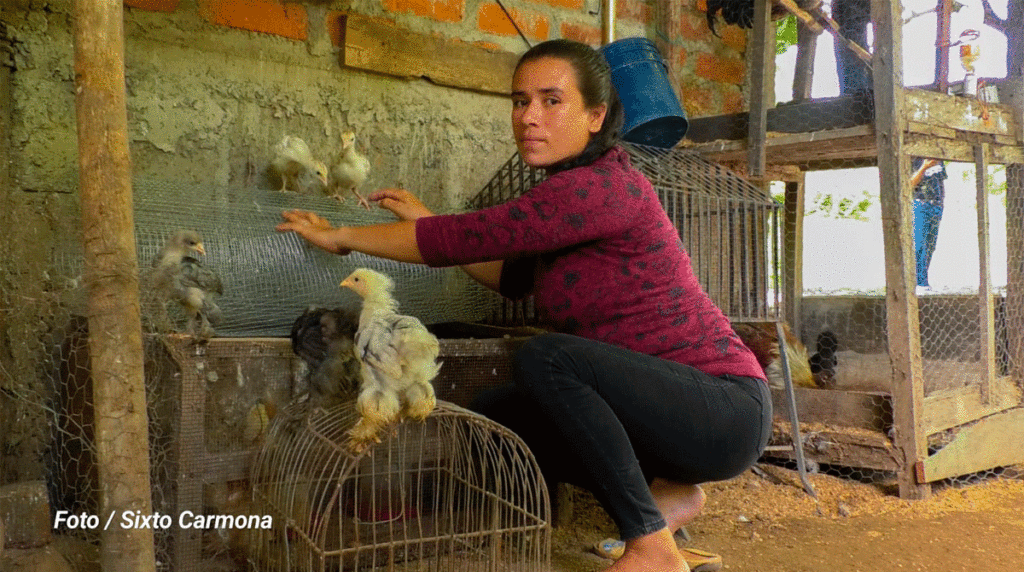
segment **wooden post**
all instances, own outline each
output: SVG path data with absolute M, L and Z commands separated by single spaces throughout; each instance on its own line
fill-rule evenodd
M 937 16 L 935 80 L 936 92 L 947 94 L 949 85 L 950 35 L 950 25 L 952 5 L 952 0 L 937 0 L 936 12 Z
M 129 510 L 148 516 L 152 513 L 146 407 L 136 251 L 134 232 L 125 96 L 123 14 L 122 0 L 76 0 L 74 8 L 74 56 L 85 283 L 88 290 L 89 346 L 92 367 L 101 518 L 104 524 L 112 514 L 111 525 L 102 532 L 101 567 L 105 570 L 155 571 L 155 562 L 152 529 L 120 527 L 121 516 Z
M 900 452 L 898 479 L 900 496 L 904 498 L 925 498 L 930 495 L 930 485 L 918 483 L 916 469 L 926 456 L 926 439 L 921 421 L 923 402 L 923 383 L 918 306 L 915 293 L 915 262 L 911 231 L 912 227 L 911 189 L 909 183 L 910 162 L 903 149 L 903 136 L 906 129 L 905 100 L 902 71 L 902 28 L 901 15 L 894 0 L 872 0 L 872 20 L 874 27 L 873 75 L 875 106 L 875 124 L 885 256 L 887 298 L 886 302 L 887 338 L 893 371 L 892 388 L 896 445 Z
M 794 101 L 805 101 L 811 98 L 813 82 L 813 70 L 818 34 L 800 22 L 798 26 L 798 48 L 795 67 L 792 96 Z
M 764 179 L 766 158 L 767 110 L 775 100 L 772 88 L 774 81 L 775 29 L 770 19 L 769 0 L 754 0 L 754 15 L 752 40 L 750 46 L 753 62 L 750 81 L 751 89 L 748 129 L 748 173 L 751 178 Z
M 989 241 L 989 220 L 987 178 L 988 162 L 988 144 L 982 143 L 974 146 L 976 177 L 976 189 L 979 259 L 979 352 L 981 379 L 981 392 L 982 402 L 987 405 L 991 403 L 993 386 L 996 375 L 995 328 L 995 315 L 990 268 Z
M 784 273 L 782 277 L 784 318 L 790 325 L 797 336 L 802 337 L 802 318 L 801 314 L 802 298 L 802 254 L 805 201 L 805 174 L 801 172 L 798 180 L 786 182 L 783 233 L 783 269 Z
M 1007 222 L 1007 249 L 1008 281 L 1006 302 L 1006 328 L 1008 339 L 1011 374 L 1018 385 L 1024 383 L 1024 164 L 1011 164 L 1006 166 L 1007 196 L 1006 200 Z

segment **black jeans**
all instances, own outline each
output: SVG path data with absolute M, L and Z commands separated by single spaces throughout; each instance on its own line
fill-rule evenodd
M 619 528 L 621 539 L 629 540 L 658 530 L 666 525 L 647 486 L 655 476 L 690 485 L 735 477 L 750 467 L 762 453 L 771 433 L 772 405 L 768 385 L 759 379 L 734 376 L 712 377 L 688 366 L 587 339 L 563 334 L 543 334 L 528 341 L 516 355 L 514 383 L 482 393 L 474 402 L 473 409 L 512 429 L 528 444 L 549 482 L 569 482 L 591 490 Z

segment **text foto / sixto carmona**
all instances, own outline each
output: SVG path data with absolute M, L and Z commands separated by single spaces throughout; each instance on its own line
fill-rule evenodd
M 91 530 L 101 528 L 105 531 L 112 526 L 127 530 L 132 529 L 169 529 L 175 524 L 182 529 L 272 529 L 272 517 L 268 515 L 210 515 L 196 514 L 190 511 L 183 511 L 176 519 L 167 514 L 156 513 L 148 514 L 137 511 L 112 512 L 103 520 L 98 515 L 85 513 L 73 514 L 66 510 L 58 510 L 54 518 L 53 528 L 85 529 Z

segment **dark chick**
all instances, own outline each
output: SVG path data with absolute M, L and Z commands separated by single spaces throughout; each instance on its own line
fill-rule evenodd
M 149 289 L 158 302 L 158 326 L 162 329 L 173 329 L 167 316 L 166 306 L 172 300 L 180 304 L 188 317 L 190 334 L 202 339 L 209 339 L 214 333 L 213 327 L 221 320 L 221 311 L 214 298 L 224 293 L 220 277 L 212 270 L 203 266 L 200 256 L 205 256 L 206 252 L 201 236 L 193 230 L 182 230 L 173 235 L 165 244 L 155 261 L 149 276 Z
M 356 394 L 359 386 L 360 364 L 353 351 L 354 336 L 358 326 L 358 313 L 342 308 L 331 309 L 311 307 L 296 319 L 292 327 L 291 338 L 293 351 L 309 366 L 309 394 L 314 406 L 323 406 L 332 400 Z

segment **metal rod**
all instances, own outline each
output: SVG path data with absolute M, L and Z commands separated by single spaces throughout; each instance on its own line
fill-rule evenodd
M 515 20 L 500 0 L 496 0 L 497 3 L 502 10 L 505 14 L 527 46 L 528 49 L 533 47 L 532 46 L 521 29 L 519 27 Z
M 602 0 L 602 44 L 605 45 L 612 43 L 615 39 L 616 2 L 616 0 Z

